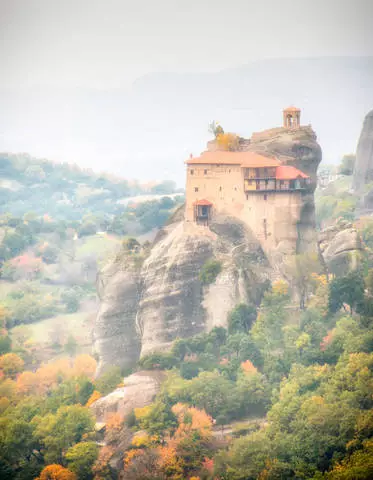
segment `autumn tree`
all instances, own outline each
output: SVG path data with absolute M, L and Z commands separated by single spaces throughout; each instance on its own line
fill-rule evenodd
M 78 480 L 78 477 L 72 472 L 68 469 L 58 464 L 52 464 L 45 467 L 42 471 L 40 475 L 36 480 Z
M 0 371 L 2 371 L 5 376 L 14 377 L 23 370 L 24 366 L 24 361 L 17 355 L 13 353 L 6 353 L 0 357 Z

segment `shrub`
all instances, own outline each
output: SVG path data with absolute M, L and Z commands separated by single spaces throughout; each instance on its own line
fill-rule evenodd
M 199 275 L 199 279 L 204 285 L 208 285 L 214 282 L 221 271 L 222 269 L 222 265 L 220 261 L 211 259 L 213 260 L 208 260 L 202 267 Z

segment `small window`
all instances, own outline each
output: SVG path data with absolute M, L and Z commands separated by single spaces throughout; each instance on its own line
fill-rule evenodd
M 230 168 L 228 172 L 231 173 L 231 169 Z
M 207 169 L 204 170 L 204 175 L 207 175 Z
M 220 185 L 219 190 L 220 191 L 222 191 L 222 187 Z
M 191 176 L 192 175 L 194 174 L 194 170 L 192 168 L 190 171 Z
M 246 194 L 246 200 L 250 199 L 249 198 L 249 194 L 247 192 Z
M 267 194 L 264 195 L 264 199 L 266 202 L 267 198 Z
M 234 190 L 237 191 L 237 187 L 235 185 Z
M 194 190 L 196 192 L 200 191 L 199 190 L 198 187 L 195 187 Z

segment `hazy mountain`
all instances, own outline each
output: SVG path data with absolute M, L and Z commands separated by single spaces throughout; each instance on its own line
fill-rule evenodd
M 55 90 L 50 88 L 28 91 L 0 91 L 0 150 L 22 151 L 59 160 L 71 161 L 100 170 L 111 170 L 128 178 L 153 179 L 176 179 L 181 185 L 184 180 L 183 160 L 192 152 L 196 154 L 203 150 L 208 136 L 207 126 L 212 119 L 218 120 L 226 130 L 234 131 L 244 136 L 250 136 L 252 132 L 281 124 L 283 107 L 293 103 L 302 109 L 302 124 L 312 123 L 324 152 L 324 160 L 330 162 L 339 160 L 342 154 L 355 150 L 363 118 L 373 105 L 373 57 L 340 57 L 336 58 L 290 59 L 272 59 L 253 62 L 247 65 L 214 73 L 182 74 L 165 73 L 151 74 L 138 79 L 130 90 Z

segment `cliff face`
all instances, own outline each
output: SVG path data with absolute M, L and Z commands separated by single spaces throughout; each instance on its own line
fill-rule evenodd
M 363 192 L 365 186 L 373 181 L 373 110 L 367 114 L 364 120 L 363 126 L 359 140 L 356 153 L 356 160 L 353 177 L 353 188 L 356 193 L 360 193 Z
M 155 350 L 167 349 L 176 338 L 188 337 L 219 325 L 226 326 L 228 312 L 241 302 L 259 303 L 266 283 L 282 277 L 282 266 L 288 255 L 308 250 L 317 251 L 317 244 L 314 217 L 313 184 L 300 200 L 302 204 L 290 208 L 292 227 L 283 229 L 283 237 L 274 250 L 265 252 L 261 239 L 256 237 L 247 225 L 235 218 L 215 214 L 209 228 L 184 221 L 179 214 L 170 225 L 166 226 L 156 240 L 149 255 L 140 267 L 131 255 L 122 255 L 105 268 L 98 276 L 98 288 L 101 304 L 96 323 L 95 334 L 95 349 L 99 357 L 98 375 L 113 364 L 124 368 L 132 366 L 140 356 Z M 315 181 L 317 167 L 321 159 L 321 150 L 316 141 L 316 136 L 308 126 L 295 131 L 282 129 L 266 132 L 247 142 L 241 147 L 277 156 L 283 163 L 291 164 L 303 170 Z M 212 258 L 219 260 L 222 266 L 222 271 L 211 285 L 205 286 L 200 283 L 199 274 L 205 262 Z

